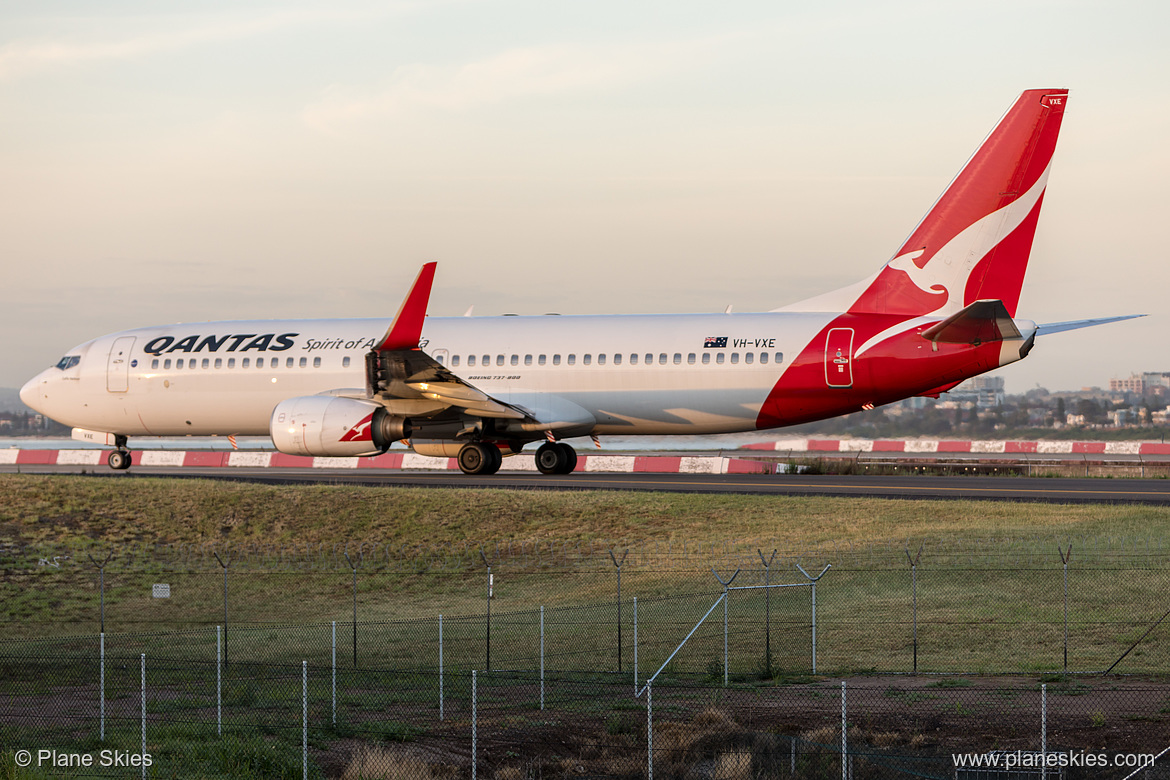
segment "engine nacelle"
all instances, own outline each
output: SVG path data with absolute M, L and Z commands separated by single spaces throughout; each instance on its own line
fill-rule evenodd
M 288 454 L 307 456 L 354 457 L 382 454 L 394 440 L 410 437 L 411 427 L 408 420 L 388 414 L 382 405 L 356 399 L 332 396 L 304 396 L 285 400 L 275 407 L 270 422 L 270 435 L 278 451 Z

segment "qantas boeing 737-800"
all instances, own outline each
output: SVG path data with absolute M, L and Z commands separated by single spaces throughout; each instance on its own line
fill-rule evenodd
M 1062 90 L 1029 90 L 1020 96 L 895 255 L 872 277 L 838 291 L 766 313 L 673 315 L 426 317 L 435 264 L 425 264 L 393 320 L 367 319 L 214 322 L 133 329 L 85 342 L 21 388 L 26 405 L 74 428 L 74 438 L 114 445 L 108 465 L 119 470 L 131 465 L 127 436 L 268 435 L 281 453 L 323 456 L 362 456 L 382 453 L 398 439 L 422 455 L 456 457 L 463 472 L 488 475 L 499 468 L 502 457 L 540 440 L 535 463 L 543 473 L 569 473 L 577 455 L 561 438 L 607 434 L 708 434 L 768 429 L 850 413 L 917 395 L 938 395 L 968 378 L 1027 357 L 1037 336 L 1126 317 L 1041 325 L 1014 318 L 1068 94 Z

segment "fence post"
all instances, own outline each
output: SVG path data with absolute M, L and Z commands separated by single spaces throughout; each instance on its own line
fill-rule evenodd
M 772 678 L 772 655 L 770 649 L 770 566 L 775 557 L 777 550 L 773 550 L 769 558 L 765 559 L 761 550 L 757 550 L 765 570 L 766 619 L 765 640 L 765 671 L 768 678 Z
M 491 648 L 491 606 L 493 581 L 492 576 L 491 565 L 488 561 L 481 546 L 480 553 L 487 569 L 488 578 L 486 617 L 486 632 L 485 643 L 486 661 L 485 663 L 486 669 L 490 671 L 491 666 L 490 662 Z
M 217 736 L 222 736 L 222 659 L 221 626 L 216 625 L 217 662 L 216 670 L 217 674 L 216 687 L 217 709 Z
M 307 734 L 308 714 L 307 666 L 307 660 L 302 660 L 302 773 L 304 780 L 308 778 Z
M 846 695 L 846 681 L 842 680 L 841 686 L 841 766 L 842 780 L 848 780 L 847 766 L 848 762 L 847 758 L 848 754 L 847 749 L 847 718 Z
M 439 700 L 439 713 L 440 721 L 444 720 L 444 703 L 443 650 L 443 617 L 440 613 L 439 618 L 439 653 L 438 676 Z
M 544 619 L 544 606 L 540 606 L 540 708 L 543 712 L 545 703 L 545 642 Z
M 904 550 L 910 563 L 912 570 L 912 603 L 913 625 L 913 673 L 917 674 L 917 616 L 916 583 L 916 567 L 922 553 L 924 545 L 920 544 L 920 548 L 915 556 L 911 559 L 908 547 Z
M 141 756 L 145 756 L 146 752 L 146 670 L 145 653 L 140 655 L 141 668 Z M 146 778 L 146 763 L 144 759 L 142 762 L 142 777 Z
M 723 670 L 723 684 L 725 688 L 728 684 L 729 680 L 728 659 L 728 613 L 729 587 L 741 570 L 739 569 L 725 582 L 713 568 L 712 573 L 723 586 L 724 592 L 723 599 L 724 647 Z
M 336 621 L 332 621 L 331 646 L 331 673 L 332 681 L 331 688 L 332 710 L 332 723 L 336 727 L 336 679 L 337 673 L 336 650 L 336 631 L 337 625 Z
M 832 564 L 826 564 L 821 573 L 814 577 L 808 574 L 798 562 L 796 566 L 810 582 L 811 596 L 812 630 L 812 673 L 816 674 L 817 644 L 816 621 L 816 583 L 831 568 Z
M 472 768 L 472 780 L 476 780 L 477 776 L 477 673 L 474 669 L 472 672 L 472 694 L 471 698 L 472 712 L 472 750 L 471 754 Z
M 221 566 L 223 570 L 223 601 L 224 611 L 223 634 L 223 658 L 225 667 L 228 661 L 228 642 L 227 638 L 228 616 L 228 567 L 230 566 L 231 556 L 227 554 L 227 561 L 222 560 L 217 552 L 213 551 L 214 556 Z
M 638 664 L 638 620 L 637 597 L 633 597 L 633 614 L 634 640 L 633 644 L 634 656 L 634 671 L 633 675 L 635 695 L 637 694 Z
M 652 681 L 648 681 L 646 685 L 647 729 L 648 767 L 648 780 L 653 780 L 653 730 L 652 707 Z
M 105 734 L 105 653 L 104 631 L 100 635 L 100 669 L 99 673 L 100 679 L 100 689 L 99 693 L 100 697 L 100 740 L 104 742 Z
M 356 574 L 357 568 L 352 561 L 346 549 L 344 555 L 352 570 L 352 627 L 353 625 L 352 636 L 353 668 L 357 669 L 357 581 Z
M 1046 690 L 1047 686 L 1046 683 L 1042 683 L 1041 690 L 1041 717 L 1042 721 L 1041 726 L 1041 780 L 1046 777 L 1046 753 Z
M 629 549 L 624 552 L 620 563 L 616 558 L 611 547 L 609 551 L 611 559 L 617 570 L 617 648 L 618 672 L 622 672 L 622 610 L 621 587 L 621 577 L 622 567 L 628 555 Z
M 100 610 L 100 632 L 104 635 L 104 569 L 106 565 L 113 556 L 113 550 L 110 551 L 100 564 L 92 555 L 86 553 L 93 565 L 99 569 Z
M 1058 546 L 1058 551 L 1061 557 L 1063 568 L 1064 626 L 1063 670 L 1066 674 L 1068 670 L 1068 565 L 1071 558 L 1071 552 L 1072 546 L 1070 542 L 1067 553 Z

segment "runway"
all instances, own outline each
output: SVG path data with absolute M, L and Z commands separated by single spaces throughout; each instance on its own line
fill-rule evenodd
M 19 466 L 20 474 L 91 474 L 98 478 L 127 480 L 129 484 L 144 478 L 200 478 L 268 484 L 330 484 L 378 487 L 421 487 L 455 489 L 584 490 L 651 491 L 682 493 L 854 497 L 905 499 L 982 500 L 1063 503 L 1124 503 L 1170 506 L 1170 479 L 1106 479 L 969 476 L 846 476 L 754 474 L 578 473 L 563 476 L 549 476 L 525 472 L 501 473 L 487 477 L 471 477 L 458 472 L 425 472 L 369 469 L 275 468 L 165 468 L 137 467 L 120 474 L 101 467 Z M 0 473 L 17 473 L 18 466 L 2 466 Z

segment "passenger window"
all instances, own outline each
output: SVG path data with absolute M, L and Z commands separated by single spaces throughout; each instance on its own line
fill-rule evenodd
M 659 357 L 659 361 L 658 361 L 660 365 L 665 365 L 667 362 L 667 353 L 660 353 Z
M 241 362 L 241 367 L 246 369 L 250 367 L 250 358 L 243 358 Z
M 210 362 L 211 361 L 207 358 L 203 358 L 202 361 L 202 368 L 205 369 L 209 368 Z
M 544 354 L 540 354 L 538 360 L 538 364 L 542 366 L 546 365 L 546 355 Z
M 456 355 L 451 357 L 451 363 L 453 367 L 458 367 L 460 363 L 460 356 Z
M 313 367 L 316 368 L 320 368 L 321 366 L 321 358 L 319 357 L 315 357 L 313 363 Z
M 349 356 L 345 356 L 343 359 L 342 363 L 343 367 L 349 367 L 350 365 L 351 359 Z
M 745 364 L 752 364 L 754 361 L 754 353 L 745 353 Z
M 469 355 L 467 363 L 468 367 L 474 367 L 476 364 L 476 355 Z
M 159 366 L 159 359 L 156 358 L 152 360 L 152 366 L 151 364 L 152 369 L 157 369 Z
M 598 355 L 598 365 L 605 365 L 606 363 L 606 355 L 603 353 Z
M 776 352 L 774 358 L 774 363 L 783 363 L 783 353 L 779 352 Z
M 760 363 L 763 364 L 767 364 L 768 362 L 768 353 L 760 353 Z
M 682 361 L 682 357 L 681 353 L 675 353 L 673 357 L 673 363 L 676 365 L 681 365 Z
M 585 354 L 583 357 L 583 365 L 590 365 L 592 361 L 592 357 L 591 354 Z
M 185 363 L 184 359 L 177 359 L 176 362 L 176 368 L 178 369 L 182 369 L 185 367 Z
M 575 354 L 569 354 L 567 357 L 567 365 L 574 365 L 576 361 L 576 357 Z
M 290 357 L 286 359 L 286 367 L 289 368 L 293 368 L 294 364 L 294 359 Z M 305 360 L 302 357 L 302 361 Z M 303 362 L 302 362 L 302 366 L 304 365 Z
M 717 353 L 716 358 L 716 364 L 723 364 L 725 361 L 725 353 Z
M 621 353 L 616 353 L 613 357 L 613 365 L 621 365 L 622 361 L 622 357 Z
M 221 358 L 216 358 L 214 364 L 214 368 L 218 369 L 222 368 L 222 362 L 223 362 Z
M 235 368 L 236 361 L 235 358 L 229 358 L 227 362 L 227 366 L 230 370 L 231 369 Z
M 172 365 L 172 363 L 171 359 L 165 359 L 164 362 L 164 369 L 170 369 Z
M 504 355 L 500 354 L 502 355 L 497 355 L 496 360 L 496 366 L 503 366 L 505 359 Z
M 195 369 L 197 366 L 197 361 L 194 359 L 190 359 L 188 362 L 188 369 Z
M 638 365 L 638 361 L 639 359 L 637 353 L 631 353 L 629 359 L 630 365 Z
M 738 364 L 739 360 L 739 354 L 737 353 L 732 353 L 730 362 L 733 364 Z
M 687 359 L 687 363 L 690 365 L 694 365 L 696 362 L 696 353 L 689 353 Z
M 556 365 L 560 365 L 561 361 L 561 356 L 558 354 L 554 354 L 553 359 L 552 361 L 554 366 Z
M 644 357 L 644 365 L 651 365 L 653 362 L 653 355 L 650 353 L 646 353 Z
M 710 359 L 711 357 L 710 353 L 706 352 L 702 354 L 702 358 L 701 360 L 702 364 L 706 365 L 710 363 Z
M 486 368 L 486 367 L 490 366 L 490 355 L 484 354 L 481 359 L 481 366 Z
M 510 358 L 510 365 L 515 366 L 519 366 L 519 356 L 514 354 Z
M 437 359 L 436 357 L 437 362 L 441 365 L 445 364 L 446 357 L 442 354 L 438 354 Z
M 256 368 L 263 368 L 264 366 L 264 358 L 257 358 L 256 361 Z
M 533 357 L 530 353 L 524 356 L 524 366 L 531 366 L 533 362 Z

